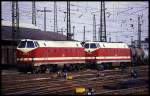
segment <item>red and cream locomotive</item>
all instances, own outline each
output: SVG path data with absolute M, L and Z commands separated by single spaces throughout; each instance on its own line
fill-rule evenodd
M 125 67 L 125 66 L 130 64 L 131 60 L 131 51 L 127 44 L 123 43 L 117 43 L 101 42 L 87 42 L 84 44 L 85 52 L 86 60 L 85 58 L 87 65 L 89 62 L 90 66 L 92 62 L 93 66 L 95 63 L 97 68 L 98 68 L 102 66 L 105 68 L 108 67 L 110 68 L 112 66 L 118 66 L 118 64 Z M 92 67 L 91 65 L 90 67 Z
M 84 44 L 78 41 L 54 41 L 40 40 L 22 39 L 17 48 L 17 54 L 18 68 L 22 71 L 30 71 L 34 73 L 40 72 L 43 71 L 43 72 L 47 71 L 58 70 L 58 68 L 62 68 L 66 70 L 72 70 L 76 69 L 77 70 L 89 67 L 95 67 L 99 68 L 99 65 L 103 65 L 104 67 L 114 65 L 113 63 L 115 62 L 115 65 L 117 61 L 119 64 L 126 65 L 123 63 L 130 63 L 131 61 L 130 48 L 124 43 L 117 43 L 97 42 L 85 42 Z
M 23 41 L 22 39 L 17 48 L 17 57 L 18 65 L 19 69 L 22 69 L 19 71 L 26 71 L 37 72 L 43 70 L 43 71 L 48 70 L 50 70 L 49 71 L 53 69 L 57 70 L 58 66 L 60 67 L 63 66 L 63 68 L 72 67 L 69 69 L 80 66 L 84 66 L 85 62 L 85 56 L 84 49 L 80 43 L 81 42 L 75 41 L 52 41 L 40 40 L 36 40 L 24 39 Z

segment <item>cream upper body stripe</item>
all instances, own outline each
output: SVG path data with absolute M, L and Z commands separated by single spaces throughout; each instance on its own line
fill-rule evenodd
M 130 56 L 106 56 L 104 57 L 98 57 L 95 59 L 117 59 L 115 58 L 120 59 L 124 59 L 128 58 L 129 60 Z
M 131 60 L 111 60 L 108 62 L 131 62 Z M 107 62 L 109 61 L 97 61 L 97 63 L 100 63 Z
M 25 61 L 28 60 L 66 60 L 79 59 L 83 59 L 81 60 L 88 59 L 130 59 L 130 56 L 101 56 L 97 57 L 53 57 L 43 58 L 45 57 L 41 58 L 17 58 L 17 60 Z

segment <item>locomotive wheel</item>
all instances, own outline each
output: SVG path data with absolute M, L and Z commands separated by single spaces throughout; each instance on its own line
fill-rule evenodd
M 78 71 L 81 69 L 79 68 L 80 66 L 79 67 L 77 63 L 75 66 L 75 70 Z
M 63 72 L 66 72 L 67 70 L 67 65 L 65 63 L 63 67 Z
M 104 70 L 104 66 L 101 64 L 97 64 L 96 67 L 97 70 L 102 71 Z
M 112 63 L 109 64 L 109 69 L 112 69 Z
M 71 64 L 71 71 L 74 71 L 75 70 L 74 65 L 75 64 Z
M 110 68 L 110 66 L 108 62 L 107 64 L 106 62 L 105 67 L 106 70 Z
M 74 65 L 72 67 L 73 71 L 78 71 L 78 68 L 76 64 L 72 64 Z
M 40 72 L 40 67 L 39 66 L 37 67 L 33 67 L 32 71 L 31 72 L 32 74 L 36 74 Z
M 46 73 L 50 73 L 51 70 L 49 66 L 47 66 L 46 69 Z
M 79 66 L 75 65 L 75 71 L 78 71 L 78 67 Z
M 68 63 L 67 65 L 65 64 L 64 70 L 69 71 L 70 69 L 69 70 L 70 66 Z
M 121 62 L 120 65 L 120 69 L 122 70 L 126 69 L 126 67 L 125 63 Z
M 46 73 L 46 66 L 44 65 L 42 66 L 40 66 L 41 73 Z
M 82 66 L 81 64 L 77 64 L 79 72 L 81 70 Z
M 68 65 L 67 66 L 67 71 L 70 71 L 68 72 L 72 71 L 72 65 L 70 64 Z
M 53 71 L 53 66 L 51 65 L 47 65 L 46 68 L 46 73 L 49 73 Z
M 86 65 L 85 64 L 81 64 L 83 65 L 83 70 L 86 70 Z
M 57 64 L 56 64 L 54 65 L 53 66 L 53 70 L 52 68 L 53 72 L 57 72 L 59 69 Z
M 71 64 L 69 67 L 69 71 L 75 71 L 75 64 Z
M 81 70 L 85 70 L 86 67 L 85 64 L 81 64 Z
M 37 74 L 39 72 L 37 70 L 33 69 L 32 72 L 32 74 Z
M 75 70 L 73 69 L 73 65 L 71 63 L 70 67 L 70 71 L 71 71 Z
M 87 70 L 88 69 L 90 68 L 89 64 L 90 65 L 88 61 L 85 65 Z

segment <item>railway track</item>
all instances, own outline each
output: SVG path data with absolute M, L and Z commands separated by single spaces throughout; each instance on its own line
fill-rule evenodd
M 136 87 L 124 89 L 114 90 L 106 90 L 108 91 L 104 90 L 102 91 L 101 89 L 101 92 L 97 92 L 93 94 L 96 95 L 111 95 L 109 94 L 114 95 L 123 95 L 136 94 L 138 93 L 147 91 L 148 94 L 148 85 L 143 85 L 145 86 L 142 86 L 138 87 L 140 86 Z
M 16 75 L 2 75 L 2 81 L 7 81 L 13 78 L 13 80 L 10 80 L 14 82 L 14 81 L 18 81 L 16 82 L 21 81 L 32 80 L 36 80 L 36 78 L 44 78 L 42 79 L 46 78 L 45 79 L 49 78 L 53 78 L 57 76 L 56 73 L 51 73 L 47 74 L 22 74 L 18 75 L 20 74 Z M 79 77 L 80 79 L 80 76 L 84 76 L 86 73 L 87 75 L 89 71 L 90 73 L 90 75 L 96 74 L 98 72 L 95 70 L 85 70 L 87 71 L 77 72 L 72 72 L 71 74 L 75 77 Z M 113 74 L 121 72 L 121 70 L 119 69 L 115 70 L 105 70 L 101 72 L 104 74 Z M 136 70 L 139 69 L 137 70 L 141 69 L 139 70 L 145 70 L 145 68 L 149 69 L 148 68 L 147 66 L 139 66 L 134 68 Z M 128 72 L 129 70 L 134 69 L 132 68 L 134 67 L 131 67 L 124 70 L 124 71 Z M 80 74 L 82 75 L 79 75 Z
M 61 82 L 60 82 L 56 84 L 56 83 L 52 85 L 50 84 L 42 84 L 42 86 L 37 87 L 35 86 L 30 89 L 28 87 L 27 89 L 23 88 L 25 90 L 15 92 L 11 92 L 6 95 L 16 95 L 25 94 L 23 95 L 28 94 L 47 94 L 45 93 L 49 94 L 60 93 L 66 91 L 72 91 L 73 88 L 80 86 L 88 87 L 95 86 L 99 86 L 97 85 L 102 86 L 104 84 L 109 84 L 109 83 L 111 84 L 115 82 L 117 82 L 124 79 L 125 78 L 119 78 L 121 79 L 116 79 L 112 81 L 113 80 L 108 80 L 98 81 L 97 79 L 93 85 L 93 82 L 87 82 L 89 83 L 85 82 L 83 83 L 82 81 L 82 83 L 79 81 L 73 81 L 65 83 L 65 82 Z M 63 83 L 63 87 L 62 84 L 62 83 Z M 40 90 L 42 91 L 39 91 Z
M 108 75 L 101 79 L 95 77 L 95 72 L 93 72 L 93 75 L 86 75 L 84 77 L 84 74 L 80 76 L 76 74 L 73 80 L 68 80 L 51 78 L 49 79 L 33 80 L 19 81 L 22 83 L 16 83 L 13 85 L 13 80 L 8 83 L 7 81 L 3 81 L 2 84 L 2 93 L 8 95 L 12 95 L 29 94 L 59 94 L 67 92 L 68 93 L 73 94 L 73 89 L 76 87 L 81 86 L 90 87 L 94 86 L 99 87 L 96 85 L 102 86 L 106 82 L 107 84 L 110 83 L 118 82 L 120 80 L 126 79 L 130 77 L 129 73 L 125 74 L 126 75 L 118 74 L 117 75 L 117 71 L 113 77 L 112 74 L 106 74 Z M 143 69 L 140 70 L 140 67 L 138 71 L 142 74 L 146 74 L 142 76 L 148 77 L 147 76 L 148 71 L 147 68 Z M 110 73 L 108 72 L 112 73 L 112 71 L 105 71 L 103 72 Z M 75 77 L 80 77 L 80 79 L 78 78 Z M 7 86 L 12 85 L 9 87 Z M 89 72 L 86 73 L 89 74 Z M 34 75 L 33 77 L 35 78 Z M 94 80 L 94 85 L 93 83 Z M 119 71 L 118 72 L 119 74 Z
M 54 84 L 51 86 L 47 84 L 45 85 L 42 84 L 42 87 L 38 86 L 40 87 L 35 88 L 31 87 L 33 88 L 27 90 L 26 88 L 26 91 L 23 87 L 24 90 L 11 93 L 8 94 L 11 95 L 16 94 L 14 95 L 19 94 L 17 95 L 22 94 L 47 94 L 45 93 L 50 94 L 57 92 L 55 93 L 59 93 L 63 91 L 68 91 L 68 89 L 71 91 L 73 91 L 69 89 L 73 89 L 73 87 L 82 86 L 93 86 L 93 82 L 91 83 L 81 84 L 79 81 L 79 83 L 75 85 L 74 83 L 73 86 L 72 85 L 73 82 L 72 81 L 69 83 L 66 84 L 68 85 L 64 84 L 63 86 L 60 84 Z M 109 83 L 113 83 L 111 79 L 111 81 L 104 82 L 106 83 L 103 82 L 107 80 L 105 80 L 103 81 L 99 81 L 95 82 L 95 86 L 97 86 L 98 83 L 100 87 L 101 85 L 99 84 L 103 84 L 102 83 L 104 84 L 107 83 L 108 84 Z M 48 90 L 47 91 L 47 92 L 44 91 Z M 40 90 L 42 91 L 37 91 Z M 116 82 L 115 80 L 114 82 Z M 58 87 L 60 88 L 57 88 Z
M 118 79 L 116 80 L 111 81 L 113 80 L 109 81 L 111 80 L 109 80 L 101 82 L 103 81 L 95 81 L 95 83 L 91 82 L 93 83 L 87 83 L 87 82 L 82 84 L 81 83 L 79 87 L 82 86 L 84 86 L 86 88 L 92 88 L 96 89 L 101 90 L 103 85 L 106 84 L 112 84 L 120 81 L 121 80 L 123 79 Z M 60 88 L 58 92 L 58 90 L 52 90 L 46 91 L 49 93 L 44 92 L 43 94 L 59 94 L 68 93 L 65 95 L 70 94 L 68 95 L 73 95 L 74 93 L 73 92 L 73 88 L 78 87 L 77 85 L 71 85 L 68 87 Z
M 39 85 L 41 81 L 43 84 L 45 80 L 45 82 L 46 82 L 50 80 L 52 83 L 55 83 L 56 80 L 56 82 L 60 80 L 59 79 L 51 78 L 47 77 L 49 78 L 35 78 L 31 80 L 22 80 L 13 82 L 9 80 L 10 81 L 6 81 L 2 82 L 4 86 L 6 83 L 6 85 L 10 84 L 8 85 L 13 87 L 10 88 L 15 87 L 17 87 L 13 85 L 24 86 L 26 84 L 30 84 L 31 85 L 37 82 Z M 94 78 L 97 78 L 95 74 L 88 74 L 86 75 L 80 76 L 76 76 L 75 75 L 74 80 L 77 80 L 81 82 L 85 80 L 88 80 L 88 82 L 91 77 L 91 80 L 94 80 Z M 113 75 L 111 74 L 108 74 L 104 77 L 109 77 L 110 79 Z M 122 75 L 123 77 L 124 73 L 123 74 L 119 72 L 118 74 L 113 76 L 117 77 L 117 75 Z M 139 71 L 139 76 L 140 75 L 143 75 L 141 74 L 140 74 L 142 71 L 146 71 L 147 70 L 143 70 Z M 130 77 L 130 76 L 131 75 L 127 76 Z M 84 80 L 81 79 L 84 78 Z M 149 72 L 145 72 L 147 73 Z

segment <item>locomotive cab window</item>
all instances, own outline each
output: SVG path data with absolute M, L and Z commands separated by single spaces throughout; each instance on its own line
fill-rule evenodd
M 25 48 L 26 44 L 26 41 L 21 41 L 18 47 L 19 48 Z
M 35 47 L 33 41 L 27 41 L 27 48 L 34 48 Z
M 84 46 L 84 48 L 89 48 L 89 43 L 86 43 Z
M 96 44 L 95 43 L 91 43 L 90 46 L 90 48 L 97 48 Z

